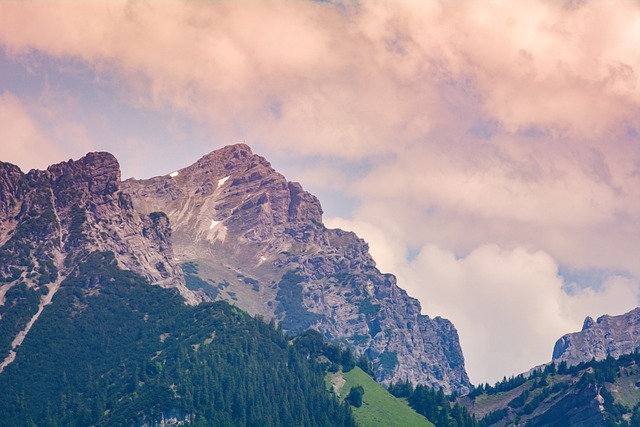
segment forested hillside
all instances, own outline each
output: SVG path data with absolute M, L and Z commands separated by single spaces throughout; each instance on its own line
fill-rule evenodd
M 535 370 L 528 376 L 522 375 L 505 379 L 491 387 L 487 384 L 478 386 L 469 395 L 459 399 L 459 403 L 472 411 L 484 426 L 501 426 L 520 425 L 545 426 L 640 426 L 640 353 L 636 352 L 616 359 L 609 357 L 602 361 L 585 362 L 569 367 L 565 361 L 557 365 L 552 363 L 541 369 Z
M 36 425 L 61 426 L 83 426 L 158 425 L 164 421 L 182 422 L 186 425 L 247 426 L 302 425 L 309 426 L 355 426 L 350 410 L 327 392 L 324 383 L 325 368 L 300 353 L 278 328 L 251 316 L 224 302 L 202 304 L 196 307 L 186 306 L 177 291 L 150 285 L 138 275 L 118 268 L 112 253 L 92 253 L 66 280 L 18 350 L 16 359 L 0 376 L 0 426 Z

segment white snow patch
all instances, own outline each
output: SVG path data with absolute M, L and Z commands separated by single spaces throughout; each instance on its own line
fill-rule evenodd
M 231 176 L 227 176 L 218 180 L 218 188 L 220 188 L 230 177 Z
M 220 222 L 221 221 L 216 221 L 212 219 L 211 221 L 210 230 L 214 229 Z
M 268 259 L 264 256 L 261 256 L 258 261 L 257 266 L 259 266 L 267 260 Z
M 227 229 L 221 222 L 216 221 L 212 221 L 212 224 L 210 230 L 207 234 L 207 239 L 212 242 L 219 241 L 224 242 L 226 237 Z
M 169 176 L 173 178 L 174 177 L 178 176 L 179 174 L 179 172 L 177 171 L 174 172 L 170 174 L 171 175 Z

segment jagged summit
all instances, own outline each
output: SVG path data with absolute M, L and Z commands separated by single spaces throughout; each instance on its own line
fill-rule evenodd
M 0 212 L 4 213 L 2 227 L 2 243 L 8 243 L 20 236 L 28 239 L 33 231 L 46 241 L 48 250 L 63 258 L 67 264 L 72 264 L 66 258 L 97 250 L 114 252 L 116 258 L 123 267 L 136 271 L 154 282 L 178 287 L 182 281 L 182 272 L 171 257 L 170 229 L 165 215 L 144 216 L 134 211 L 130 196 L 121 190 L 121 173 L 118 161 L 112 154 L 105 152 L 92 152 L 75 161 L 71 160 L 52 165 L 45 170 L 32 170 L 25 175 L 17 167 L 4 163 L 0 165 Z M 6 252 L 13 252 L 5 245 L 0 249 Z M 31 223 L 37 220 L 39 227 L 31 227 Z M 4 265 L 4 271 L 10 270 L 12 265 Z M 27 227 L 29 232 L 18 233 Z
M 601 316 L 595 321 L 590 317 L 586 317 L 581 331 L 564 335 L 556 342 L 553 352 L 553 360 L 557 362 L 566 361 L 570 366 L 593 359 L 602 360 L 609 356 L 616 358 L 622 355 L 631 353 L 640 347 L 640 306 L 627 313 L 616 316 L 605 315 Z
M 327 229 L 322 222 L 322 208 L 317 198 L 273 169 L 268 161 L 252 152 L 246 144 L 236 144 L 208 153 L 192 165 L 165 175 L 145 180 L 130 179 L 123 182 L 123 190 L 131 195 L 135 209 L 146 214 L 156 211 L 165 211 L 171 223 L 175 256 L 187 271 L 187 283 L 193 289 L 201 289 L 214 299 L 226 299 L 251 313 L 277 319 L 293 334 L 308 328 L 319 329 L 328 340 L 348 346 L 370 358 L 376 366 L 378 379 L 385 381 L 409 379 L 414 382 L 465 392 L 470 384 L 464 368 L 464 360 L 455 328 L 448 320 L 420 315 L 420 304 L 397 285 L 395 277 L 378 271 L 369 253 L 367 244 L 351 232 Z

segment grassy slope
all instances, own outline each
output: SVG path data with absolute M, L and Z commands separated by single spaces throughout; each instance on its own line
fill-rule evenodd
M 623 367 L 614 384 L 608 386 L 608 390 L 612 393 L 617 402 L 622 404 L 632 409 L 636 404 L 640 403 L 640 387 L 635 384 L 640 384 L 640 366 L 636 365 Z
M 359 384 L 363 386 L 365 393 L 363 396 L 363 405 L 359 408 L 353 408 L 353 412 L 359 425 L 366 427 L 392 427 L 396 426 L 400 427 L 426 427 L 434 425 L 425 418 L 414 411 L 407 403 L 404 399 L 399 399 L 390 394 L 386 389 L 376 382 L 359 368 L 357 367 L 345 374 L 341 372 L 333 375 L 343 375 L 346 381 L 340 391 L 340 398 L 342 399 L 347 396 L 351 388 Z

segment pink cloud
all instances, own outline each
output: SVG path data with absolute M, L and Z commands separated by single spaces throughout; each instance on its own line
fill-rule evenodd
M 512 133 L 536 127 L 569 136 L 599 137 L 623 120 L 637 127 L 638 91 L 636 83 L 640 57 L 634 44 L 638 30 L 633 20 L 638 7 L 629 0 L 614 8 L 592 1 L 571 9 L 558 3 L 531 1 L 512 3 L 473 1 L 464 3 L 403 1 L 392 4 L 373 2 L 341 7 L 313 2 L 122 3 L 110 2 L 32 4 L 4 1 L 0 40 L 16 55 L 36 49 L 57 57 L 79 58 L 99 70 L 114 70 L 138 89 L 133 98 L 142 104 L 178 108 L 228 131 L 229 135 L 240 132 L 253 139 L 270 132 L 274 147 L 302 152 L 357 156 L 369 151 L 386 151 L 390 140 L 410 140 L 423 137 L 436 126 L 445 130 L 469 126 L 468 118 L 457 116 L 459 104 L 473 104 L 477 115 L 484 115 L 496 121 L 503 132 Z M 305 146 L 293 142 L 304 136 Z M 275 103 L 277 114 L 268 115 Z
M 47 167 L 51 159 L 60 158 L 63 154 L 61 150 L 54 146 L 39 126 L 32 118 L 23 104 L 15 95 L 9 92 L 0 93 L 0 160 L 18 165 L 25 173 L 34 168 L 43 169 Z

